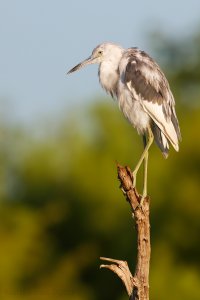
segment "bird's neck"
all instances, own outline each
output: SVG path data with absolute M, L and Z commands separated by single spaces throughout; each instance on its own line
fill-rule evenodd
M 122 53 L 119 52 L 119 55 L 104 61 L 100 64 L 99 69 L 99 79 L 102 86 L 105 90 L 113 96 L 117 96 L 117 86 L 119 78 L 119 72 L 118 68 L 120 60 L 122 56 Z

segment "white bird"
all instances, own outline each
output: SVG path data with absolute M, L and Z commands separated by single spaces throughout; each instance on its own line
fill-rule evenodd
M 136 175 L 143 161 L 144 161 L 144 182 L 141 203 L 147 195 L 147 177 L 148 151 L 154 139 L 166 159 L 168 155 L 169 147 L 169 142 L 177 152 L 179 149 L 179 140 L 181 140 L 180 130 L 175 110 L 175 102 L 167 80 L 157 63 L 146 53 L 135 47 L 133 48 L 125 49 L 118 45 L 113 43 L 102 43 L 93 50 L 91 56 L 71 69 L 68 74 L 78 70 L 86 65 L 95 63 L 99 64 L 99 80 L 101 85 L 105 91 L 118 100 L 119 106 L 124 115 L 143 137 L 144 145 L 144 150 L 133 172 L 133 185 L 135 188 L 136 182 Z

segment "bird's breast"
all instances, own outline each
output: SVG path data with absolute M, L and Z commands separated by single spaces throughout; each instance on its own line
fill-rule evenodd
M 119 82 L 118 89 L 118 98 L 119 106 L 125 116 L 128 120 L 137 130 L 139 134 L 143 134 L 147 129 L 150 123 L 150 119 L 149 115 L 145 112 L 142 106 L 138 97 L 134 97 L 123 83 Z
M 119 76 L 117 70 L 110 65 L 112 64 L 106 63 L 102 63 L 99 68 L 99 80 L 101 85 L 106 91 L 112 95 L 116 95 L 117 93 L 117 87 Z

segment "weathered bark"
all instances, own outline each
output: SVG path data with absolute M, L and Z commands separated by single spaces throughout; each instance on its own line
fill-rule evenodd
M 135 272 L 133 277 L 130 271 L 128 265 L 126 261 L 117 260 L 109 258 L 101 257 L 100 259 L 113 263 L 111 264 L 101 264 L 100 268 L 105 268 L 109 269 L 118 275 L 121 279 L 126 288 L 128 295 L 131 300 L 149 300 L 149 276 L 150 254 L 151 250 L 150 245 L 150 233 L 149 210 L 149 197 L 145 198 L 142 204 L 140 204 L 141 198 L 137 191 L 133 186 L 133 180 L 132 173 L 129 167 L 123 167 L 119 165 L 117 166 L 118 172 L 118 177 L 120 181 L 121 185 L 120 186 L 126 198 L 130 205 L 133 217 L 135 221 L 135 226 L 137 233 L 137 258 Z

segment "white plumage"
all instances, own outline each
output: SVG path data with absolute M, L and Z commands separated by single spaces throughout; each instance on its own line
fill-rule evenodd
M 147 54 L 137 48 L 124 49 L 120 46 L 112 43 L 103 43 L 96 47 L 93 51 L 90 57 L 74 67 L 68 73 L 78 70 L 86 65 L 95 63 L 99 63 L 99 80 L 102 86 L 110 95 L 118 100 L 119 106 L 125 116 L 133 126 L 137 129 L 138 133 L 143 135 L 145 143 L 145 149 L 134 171 L 134 186 L 136 183 L 136 175 L 143 160 L 145 164 L 143 198 L 146 197 L 147 191 L 146 182 L 147 170 L 148 150 L 154 138 L 158 146 L 161 150 L 164 156 L 167 157 L 169 149 L 169 141 L 177 152 L 179 149 L 179 141 L 181 137 L 178 121 L 175 111 L 175 102 L 167 80 L 157 63 Z

